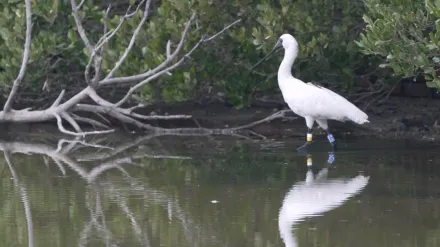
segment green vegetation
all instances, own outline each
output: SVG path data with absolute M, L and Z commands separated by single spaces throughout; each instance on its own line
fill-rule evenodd
M 143 101 L 161 100 L 168 101 L 178 101 L 190 99 L 201 99 L 202 95 L 215 95 L 219 92 L 225 93 L 229 102 L 238 107 L 246 106 L 254 98 L 277 93 L 276 72 L 281 56 L 275 57 L 253 70 L 249 69 L 273 46 L 280 34 L 288 32 L 294 35 L 300 43 L 300 55 L 294 66 L 294 74 L 305 81 L 313 81 L 335 87 L 344 92 L 352 91 L 364 86 L 375 77 L 414 78 L 422 74 L 430 87 L 440 87 L 440 81 L 436 73 L 440 59 L 438 52 L 440 36 L 437 30 L 440 7 L 431 1 L 366 0 L 362 1 L 342 0 L 307 0 L 289 1 L 253 0 L 231 1 L 191 0 L 172 0 L 168 1 L 152 1 L 152 10 L 147 24 L 141 31 L 130 54 L 115 76 L 132 75 L 156 66 L 164 60 L 167 39 L 178 40 L 185 24 L 193 10 L 197 12 L 198 33 L 192 32 L 185 46 L 187 51 L 203 33 L 210 34 L 241 17 L 241 23 L 195 52 L 189 61 L 171 75 L 167 75 L 144 87 L 134 98 Z M 62 87 L 75 94 L 85 86 L 83 71 L 88 61 L 87 52 L 77 32 L 71 12 L 70 1 L 54 0 L 32 1 L 34 23 L 31 58 L 19 100 L 32 100 L 56 97 Z M 25 31 L 24 1 L 7 0 L 0 3 L 0 96 L 5 98 L 18 72 L 21 61 Z M 136 15 L 126 21 L 118 33 L 105 47 L 102 69 L 107 74 L 129 44 L 132 33 L 143 14 L 140 10 Z M 80 12 L 87 34 L 94 43 L 102 33 L 107 1 L 86 1 Z M 109 28 L 115 28 L 124 14 L 129 2 L 137 5 L 138 1 L 128 1 L 124 4 L 114 2 L 109 19 Z
M 391 0 L 365 0 L 365 5 L 368 9 L 364 19 L 367 24 L 365 30 L 365 34 L 361 34 L 359 44 L 365 54 L 377 55 L 383 58 L 382 62 L 379 66 L 382 68 L 390 68 L 395 76 L 410 78 L 416 78 L 419 76 L 423 76 L 429 87 L 435 87 L 440 88 L 440 79 L 437 72 L 439 68 L 440 60 L 439 48 L 440 44 L 440 5 L 437 1 L 428 0 L 424 1 L 415 1 L 407 0 L 403 1 Z

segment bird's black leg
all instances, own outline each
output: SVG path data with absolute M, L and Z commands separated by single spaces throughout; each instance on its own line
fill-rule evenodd
M 306 143 L 297 149 L 298 151 L 302 152 L 306 151 L 307 147 L 312 143 L 312 136 L 313 138 L 312 129 L 310 128 L 308 128 L 307 135 Z
M 337 148 L 336 141 L 331 132 L 327 129 L 326 131 L 325 129 L 327 136 L 327 138 L 329 142 L 332 146 L 333 151 L 336 151 Z

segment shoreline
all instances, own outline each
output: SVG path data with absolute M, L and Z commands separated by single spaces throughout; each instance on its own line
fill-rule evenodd
M 440 100 L 427 98 L 415 98 L 391 96 L 384 103 L 373 106 L 365 112 L 369 115 L 370 123 L 359 125 L 352 123 L 329 120 L 330 130 L 337 135 L 347 135 L 360 137 L 396 140 L 416 140 L 435 141 L 440 140 L 440 124 L 436 127 L 435 122 L 440 119 Z M 150 124 L 166 128 L 181 127 L 198 127 L 213 128 L 234 127 L 250 123 L 264 118 L 282 109 L 288 109 L 287 106 L 256 106 L 240 109 L 236 109 L 219 102 L 202 105 L 189 102 L 151 105 L 142 111 L 167 115 L 178 114 L 185 114 L 192 115 L 193 119 L 163 120 L 149 121 Z M 306 126 L 303 118 L 298 116 L 290 112 L 287 119 L 278 119 L 252 127 L 253 131 L 268 138 L 280 139 L 291 138 L 302 138 L 306 132 Z M 34 131 L 41 132 L 48 128 L 56 128 L 55 123 L 12 124 L 4 123 L 3 129 L 12 134 L 16 131 Z M 314 133 L 320 135 L 324 133 L 315 122 Z M 124 127 L 115 122 L 114 127 L 124 132 Z M 140 131 L 131 128 L 130 130 Z

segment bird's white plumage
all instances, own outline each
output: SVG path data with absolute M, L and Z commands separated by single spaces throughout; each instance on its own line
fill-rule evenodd
M 292 226 L 309 217 L 320 215 L 335 208 L 340 206 L 351 197 L 361 192 L 368 183 L 369 177 L 359 175 L 351 179 L 335 179 L 327 180 L 327 175 L 328 171 L 326 167 L 318 175 L 319 178 L 314 178 L 311 169 L 307 173 L 306 181 L 295 184 L 286 195 L 279 213 L 278 222 L 280 235 L 284 242 L 286 247 L 294 247 L 298 246 L 296 238 L 292 231 Z
M 280 65 L 278 72 L 278 83 L 285 101 L 293 112 L 305 118 L 308 126 L 316 120 L 321 127 L 327 126 L 327 119 L 342 121 L 350 120 L 356 123 L 361 124 L 369 122 L 368 117 L 364 112 L 343 97 L 328 89 L 311 83 L 306 83 L 292 76 L 291 71 L 292 65 L 298 54 L 298 44 L 295 38 L 289 34 L 283 34 L 280 38 L 285 51 L 284 58 Z

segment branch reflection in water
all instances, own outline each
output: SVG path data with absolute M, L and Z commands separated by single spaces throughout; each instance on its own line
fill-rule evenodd
M 150 232 L 144 221 L 149 219 L 138 219 L 129 206 L 130 197 L 135 196 L 144 200 L 145 204 L 150 203 L 158 205 L 167 212 L 169 218 L 175 217 L 179 220 L 187 241 L 195 246 L 203 246 L 206 240 L 212 240 L 213 233 L 206 233 L 204 229 L 193 221 L 192 216 L 179 206 L 179 202 L 175 197 L 169 196 L 166 192 L 152 188 L 144 178 L 141 181 L 132 177 L 122 166 L 127 165 L 136 165 L 137 161 L 144 158 L 159 159 L 191 159 L 191 157 L 145 153 L 145 149 L 139 154 L 129 151 L 137 147 L 141 144 L 159 135 L 147 135 L 131 140 L 115 147 L 111 147 L 101 144 L 106 138 L 88 144 L 80 139 L 69 140 L 63 139 L 58 141 L 56 147 L 43 143 L 9 142 L 0 142 L 0 149 L 4 154 L 5 160 L 11 173 L 15 188 L 21 197 L 25 213 L 28 236 L 28 246 L 34 246 L 34 230 L 30 204 L 25 185 L 21 181 L 14 167 L 13 153 L 17 153 L 29 155 L 42 155 L 46 166 L 51 166 L 50 158 L 58 168 L 63 177 L 67 176 L 66 166 L 75 172 L 87 183 L 85 197 L 86 206 L 90 214 L 90 219 L 85 223 L 77 242 L 79 246 L 85 246 L 91 242 L 99 241 L 106 246 L 121 246 L 119 240 L 115 239 L 115 235 L 109 229 L 103 207 L 103 201 L 111 201 L 115 203 L 122 214 L 126 216 L 131 225 L 135 238 L 140 246 L 152 246 Z M 117 170 L 122 174 L 123 184 L 114 182 L 110 179 L 101 179 L 106 171 Z M 84 147 L 95 149 L 94 152 L 89 152 L 85 155 L 75 151 Z M 98 162 L 89 170 L 85 168 L 91 164 L 84 164 L 91 161 Z
M 307 164 L 309 168 L 307 172 L 305 181 L 294 184 L 285 196 L 280 210 L 278 220 L 280 236 L 284 242 L 286 247 L 297 247 L 298 243 L 293 231 L 294 226 L 308 217 L 312 217 L 321 215 L 344 204 L 350 198 L 360 193 L 368 183 L 369 177 L 359 175 L 350 179 L 328 179 L 328 168 L 334 161 L 334 154 L 330 152 L 326 167 L 321 170 L 315 177 L 311 168 L 312 164 L 312 156 L 308 154 Z

